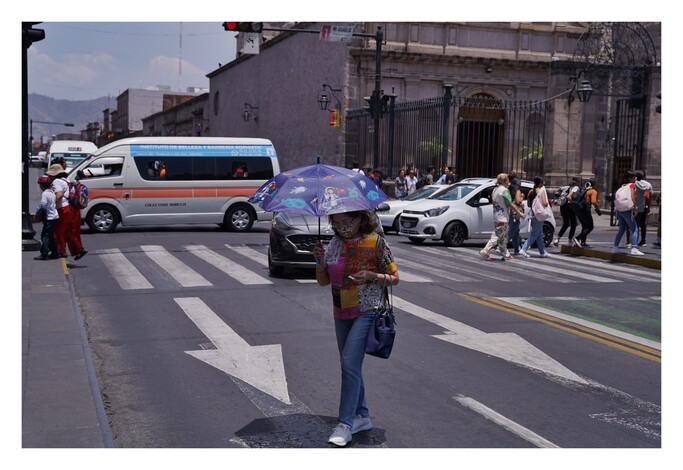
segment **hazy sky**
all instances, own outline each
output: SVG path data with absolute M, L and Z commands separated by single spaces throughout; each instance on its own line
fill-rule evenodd
M 184 90 L 188 87 L 209 87 L 207 74 L 235 58 L 235 33 L 224 31 L 220 21 L 206 23 L 192 22 L 44 22 L 36 27 L 46 30 L 45 39 L 32 45 L 28 51 L 28 91 L 60 99 L 87 100 L 109 95 L 115 97 L 128 88 L 146 88 L 158 85 L 169 85 L 173 91 Z

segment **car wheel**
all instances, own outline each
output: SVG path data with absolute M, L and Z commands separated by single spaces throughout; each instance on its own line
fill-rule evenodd
M 250 230 L 256 218 L 256 215 L 249 205 L 242 204 L 237 204 L 230 207 L 225 216 L 224 223 L 229 231 L 238 232 L 245 232 Z
M 543 237 L 544 243 L 547 248 L 548 245 L 549 247 L 552 242 L 554 234 L 554 229 L 553 227 L 550 223 L 546 222 L 543 225 Z
M 398 234 L 400 230 L 400 213 L 395 219 L 393 223 L 392 230 Z
M 108 204 L 102 204 L 96 206 L 89 210 L 86 216 L 86 222 L 90 229 L 95 233 L 109 233 L 115 230 L 120 220 L 120 216 L 117 210 L 112 206 Z
M 456 221 L 449 224 L 444 231 L 442 238 L 446 246 L 451 247 L 457 247 L 461 246 L 466 238 L 467 231 L 465 226 L 462 222 Z
M 268 268 L 271 275 L 276 276 L 281 276 L 284 272 L 284 267 L 282 266 L 277 266 L 272 263 L 271 255 L 270 252 L 270 248 L 268 251 Z
M 424 244 L 425 239 L 421 238 L 413 237 L 409 237 L 410 242 L 414 243 L 412 244 L 421 245 L 423 242 Z

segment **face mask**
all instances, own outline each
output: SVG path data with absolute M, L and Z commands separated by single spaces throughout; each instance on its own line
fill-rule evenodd
M 345 238 L 351 238 L 356 231 L 355 220 L 346 222 L 339 224 L 337 223 L 333 224 L 335 228 L 340 235 Z

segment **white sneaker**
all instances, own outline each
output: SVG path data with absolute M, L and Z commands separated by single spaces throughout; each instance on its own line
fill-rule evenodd
M 489 260 L 490 257 L 488 253 L 487 253 L 483 250 L 482 249 L 479 253 L 481 257 L 485 260 Z
M 613 254 L 617 254 L 621 253 L 620 248 L 617 246 L 613 246 L 611 252 Z
M 631 255 L 638 256 L 644 256 L 644 253 L 640 251 L 636 248 L 632 248 L 630 252 Z
M 346 446 L 352 439 L 351 427 L 343 423 L 338 423 L 330 437 L 329 436 L 328 442 L 340 447 Z
M 351 429 L 351 433 L 354 434 L 358 432 L 369 430 L 373 427 L 369 417 L 361 417 L 360 415 L 356 415 L 353 417 L 353 421 Z
M 519 251 L 519 255 L 525 258 L 530 258 L 530 255 L 523 249 Z
M 553 240 L 552 244 L 556 247 L 560 246 L 559 245 L 559 238 L 555 238 L 557 239 Z
M 573 245 L 571 246 L 575 246 L 580 247 L 581 245 L 580 240 L 579 242 L 578 238 L 574 237 L 575 238 L 572 238 Z
M 627 249 L 632 249 L 632 245 L 631 243 L 627 243 L 626 246 Z
M 541 258 L 547 258 L 552 256 L 548 253 L 546 252 L 540 255 Z

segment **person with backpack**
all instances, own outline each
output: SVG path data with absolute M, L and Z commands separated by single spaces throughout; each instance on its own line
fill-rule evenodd
M 635 190 L 636 221 L 640 234 L 638 246 L 646 247 L 647 221 L 647 216 L 650 211 L 650 201 L 653 188 L 649 182 L 645 180 L 645 171 L 639 170 L 635 172 L 636 177 Z
M 587 236 L 591 233 L 594 228 L 594 224 L 591 209 L 594 206 L 597 215 L 601 217 L 601 211 L 597 201 L 597 189 L 595 189 L 595 179 L 591 178 L 584 186 L 583 189 L 585 193 L 583 196 L 583 203 L 576 210 L 577 216 L 581 223 L 581 233 L 574 239 L 575 243 L 582 247 L 589 248 L 591 247 L 587 243 Z
M 569 227 L 568 243 L 571 244 L 574 238 L 577 226 L 577 215 L 570 203 L 573 196 L 580 188 L 580 178 L 577 176 L 573 176 L 566 195 L 562 197 L 558 197 L 558 201 L 560 206 L 560 211 L 563 222 L 556 238 L 552 243 L 556 247 L 558 246 L 560 240 Z
M 66 251 L 67 245 L 74 260 L 79 260 L 89 252 L 84 249 L 80 236 L 81 217 L 80 210 L 72 207 L 69 198 L 71 192 L 69 183 L 66 179 L 65 165 L 52 164 L 46 173 L 51 178 L 52 182 L 51 186 L 56 198 L 56 206 L 59 217 L 59 222 L 55 229 L 55 240 L 60 257 L 67 257 Z
M 635 173 L 631 171 L 626 171 L 623 180 L 623 184 L 616 192 L 614 200 L 614 204 L 619 224 L 619 228 L 612 247 L 612 254 L 620 254 L 619 244 L 624 234 L 629 228 L 631 235 L 631 249 L 630 254 L 636 256 L 643 256 L 644 254 L 637 249 L 638 232 L 635 217 L 636 210 L 635 199 L 635 189 L 634 185 L 636 177 Z

